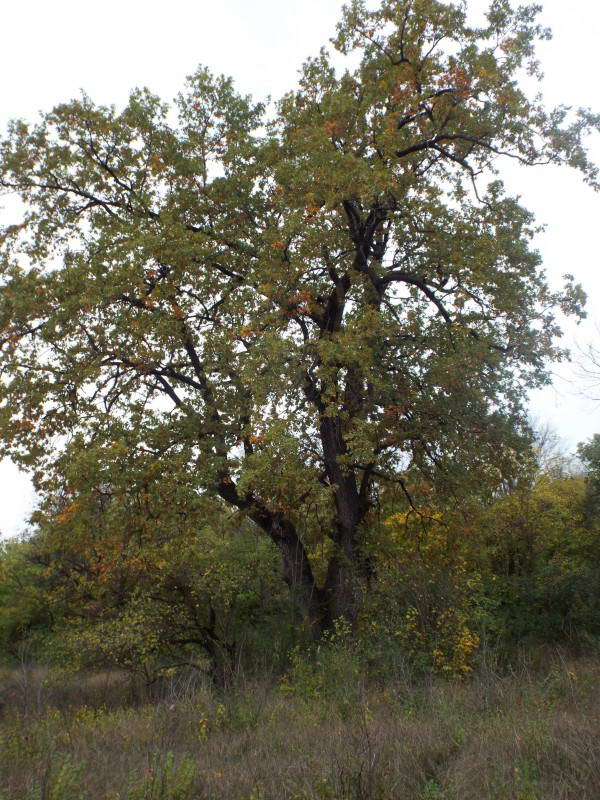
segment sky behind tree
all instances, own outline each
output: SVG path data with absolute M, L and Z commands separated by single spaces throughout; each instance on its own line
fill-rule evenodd
M 232 74 L 238 89 L 260 99 L 278 97 L 295 85 L 298 67 L 307 56 L 315 54 L 334 32 L 342 0 L 224 0 L 218 2 L 173 0 L 169 3 L 111 0 L 92 6 L 71 0 L 54 0 L 53 4 L 32 0 L 10 5 L 4 10 L 0 69 L 3 77 L 0 129 L 2 135 L 10 118 L 34 120 L 38 112 L 75 97 L 83 90 L 97 103 L 123 105 L 133 87 L 146 86 L 168 101 L 181 89 L 185 77 L 203 63 L 216 73 Z M 531 396 L 531 416 L 550 424 L 570 448 L 600 430 L 600 405 L 581 396 L 585 389 L 576 361 L 589 344 L 600 342 L 600 274 L 599 265 L 600 196 L 582 183 L 579 175 L 564 168 L 522 169 L 505 163 L 501 172 L 509 190 L 522 196 L 522 201 L 548 229 L 537 240 L 552 286 L 558 286 L 562 273 L 573 273 L 588 294 L 588 319 L 579 326 L 565 325 L 566 340 L 573 350 L 574 363 L 555 366 L 553 386 Z M 600 8 L 586 0 L 545 0 L 542 22 L 554 31 L 553 41 L 541 43 L 538 54 L 546 76 L 542 89 L 547 105 L 589 106 L 600 111 L 600 92 L 597 85 L 597 44 L 600 37 Z M 7 462 L 0 464 L 0 532 L 10 536 L 20 531 L 35 499 L 28 479 Z M 484 0 L 468 0 L 469 9 L 475 17 L 488 5 Z M 1 222 L 12 221 L 9 199 L 0 213 Z M 600 136 L 589 145 L 600 164 Z

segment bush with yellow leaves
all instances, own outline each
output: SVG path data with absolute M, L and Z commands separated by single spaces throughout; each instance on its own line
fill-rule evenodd
M 386 646 L 397 651 L 413 666 L 431 669 L 452 677 L 465 677 L 471 672 L 479 644 L 477 629 L 481 595 L 481 578 L 474 568 L 465 537 L 460 535 L 456 519 L 425 509 L 411 510 L 389 516 L 378 533 L 377 551 L 381 553 L 377 565 L 377 583 L 363 611 L 362 626 L 365 634 L 373 640 L 376 651 Z

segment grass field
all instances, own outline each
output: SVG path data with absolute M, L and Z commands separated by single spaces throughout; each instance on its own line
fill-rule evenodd
M 502 675 L 489 668 L 460 683 L 401 675 L 379 686 L 365 686 L 359 676 L 288 686 L 266 678 L 259 682 L 239 679 L 224 692 L 217 691 L 199 676 L 175 676 L 148 689 L 115 672 L 72 676 L 26 667 L 1 673 L 2 704 L 0 714 L 0 799 L 7 800 L 280 800 L 393 800 L 599 800 L 600 788 L 600 658 L 567 659 L 556 653 L 538 655 L 538 665 L 523 662 Z

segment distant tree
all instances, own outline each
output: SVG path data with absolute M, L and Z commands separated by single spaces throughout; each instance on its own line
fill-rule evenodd
M 579 444 L 578 449 L 578 455 L 585 467 L 586 489 L 586 500 L 585 504 L 587 517 L 597 525 L 600 520 L 600 434 L 595 434 L 588 442 Z
M 47 583 L 42 566 L 31 559 L 32 548 L 30 542 L 14 539 L 0 542 L 0 663 L 25 655 L 32 638 L 49 630 L 53 622 L 53 617 L 46 600 Z
M 369 563 L 362 553 L 362 529 L 381 486 L 395 482 L 403 492 L 478 488 L 512 470 L 527 439 L 522 404 L 526 389 L 546 382 L 545 361 L 561 357 L 555 312 L 581 313 L 582 291 L 570 281 L 560 294 L 548 290 L 532 240 L 533 217 L 494 180 L 486 186 L 502 157 L 524 164 L 570 164 L 596 187 L 597 170 L 586 158 L 582 137 L 600 120 L 584 110 L 568 123 L 566 108 L 547 112 L 518 87 L 525 69 L 537 76 L 533 44 L 548 35 L 536 22 L 537 6 L 513 9 L 509 0 L 493 0 L 482 28 L 468 25 L 464 5 L 434 0 L 384 0 L 374 12 L 356 0 L 346 6 L 333 45 L 342 54 L 359 51 L 359 66 L 337 73 L 326 51 L 304 63 L 298 88 L 282 98 L 272 119 L 260 105 L 235 93 L 231 81 L 198 69 L 171 110 L 146 90 L 135 91 L 123 111 L 95 106 L 87 97 L 58 106 L 34 125 L 14 121 L 0 148 L 0 184 L 25 203 L 23 221 L 2 231 L 0 326 L 2 341 L 1 419 L 2 453 L 33 469 L 42 490 L 57 446 L 76 435 L 80 448 L 144 448 L 164 470 L 163 481 L 176 485 L 181 475 L 193 475 L 199 492 L 214 494 L 252 520 L 282 551 L 285 578 L 316 631 L 339 616 L 355 618 L 357 583 L 369 581 Z M 323 539 L 328 560 L 324 582 L 315 582 L 303 521 Z
M 592 400 L 600 400 L 600 349 L 593 341 L 588 344 L 587 348 L 583 349 L 579 361 L 579 376 L 584 386 L 583 395 Z M 600 327 L 597 326 L 597 333 L 600 334 Z

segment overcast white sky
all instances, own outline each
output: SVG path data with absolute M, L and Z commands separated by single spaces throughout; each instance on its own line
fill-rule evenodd
M 169 0 L 106 0 L 94 4 L 73 0 L 23 0 L 3 6 L 0 45 L 0 137 L 11 117 L 35 118 L 36 112 L 77 96 L 82 88 L 98 103 L 124 104 L 132 87 L 144 85 L 169 100 L 180 90 L 184 78 L 201 62 L 215 72 L 233 75 L 239 89 L 260 98 L 280 95 L 294 85 L 298 67 L 307 55 L 315 54 L 333 33 L 343 0 Z M 588 321 L 566 335 L 574 350 L 595 340 L 600 346 L 600 196 L 583 185 L 578 175 L 563 169 L 542 169 L 510 171 L 507 183 L 548 227 L 538 242 L 551 282 L 556 284 L 564 272 L 574 273 L 589 295 Z M 600 112 L 597 63 L 600 38 L 600 5 L 593 0 L 540 0 L 544 8 L 543 21 L 554 30 L 554 39 L 539 48 L 546 77 L 543 88 L 548 103 L 591 107 Z M 581 398 L 582 384 L 573 365 L 557 367 L 554 387 L 532 397 L 531 413 L 553 425 L 569 448 L 600 430 L 600 405 Z M 6 462 L 0 464 L 0 533 L 10 536 L 19 532 L 35 501 L 27 478 Z M 469 7 L 476 11 L 486 6 L 485 0 L 469 0 Z M 600 163 L 600 136 L 590 145 Z

